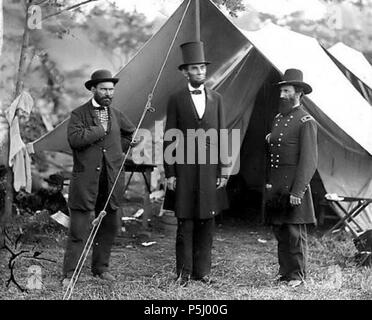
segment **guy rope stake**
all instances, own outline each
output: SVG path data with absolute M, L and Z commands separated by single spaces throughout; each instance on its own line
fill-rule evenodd
M 114 182 L 107 199 L 104 207 L 97 217 L 93 220 L 92 224 L 93 226 L 85 245 L 81 255 L 76 266 L 65 293 L 62 300 L 68 300 L 71 298 L 73 291 L 85 262 L 93 243 L 95 237 L 101 224 L 102 220 L 107 213 L 106 210 L 116 185 L 132 147 L 136 145 L 136 137 L 144 119 L 147 112 L 155 112 L 155 108 L 151 106 L 154 93 L 159 81 L 163 71 L 180 29 L 191 2 L 191 0 L 189 0 L 171 43 L 156 80 L 151 92 L 148 96 L 147 102 L 144 109 L 141 117 L 134 133 L 128 149 L 121 164 L 120 168 Z

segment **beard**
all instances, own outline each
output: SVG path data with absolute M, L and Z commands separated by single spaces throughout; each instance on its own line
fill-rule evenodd
M 280 98 L 279 102 L 279 106 L 278 110 L 281 114 L 285 114 L 289 112 L 293 107 L 295 104 L 295 99 L 291 97 L 292 98 L 285 99 L 287 98 Z
M 200 80 L 190 79 L 189 81 L 192 87 L 197 88 L 201 85 L 205 83 L 205 78 L 204 78 Z
M 94 96 L 95 101 L 102 106 L 110 106 L 112 101 L 112 97 L 108 96 L 99 96 L 98 93 L 95 93 Z

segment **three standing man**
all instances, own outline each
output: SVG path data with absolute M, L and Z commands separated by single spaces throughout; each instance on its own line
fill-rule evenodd
M 290 286 L 295 287 L 302 284 L 306 278 L 307 256 L 307 225 L 316 223 L 310 185 L 310 181 L 316 170 L 318 157 L 317 146 L 317 126 L 313 117 L 306 112 L 301 103 L 302 96 L 312 92 L 311 86 L 303 81 L 303 73 L 297 69 L 287 69 L 283 77 L 283 81 L 278 83 L 280 91 L 279 113 L 275 117 L 271 133 L 265 137 L 269 146 L 269 167 L 268 182 L 266 186 L 268 200 L 266 221 L 271 224 L 278 243 L 279 275 L 279 281 L 286 281 Z
M 219 210 L 218 205 L 217 189 L 225 186 L 227 180 L 222 171 L 225 164 L 221 159 L 224 152 L 220 139 L 220 130 L 225 128 L 225 120 L 224 109 L 221 95 L 205 86 L 207 67 L 208 62 L 204 56 L 203 42 L 197 41 L 185 43 L 181 46 L 183 62 L 179 67 L 187 81 L 186 85 L 179 91 L 171 95 L 168 103 L 164 142 L 164 166 L 168 189 L 175 192 L 175 214 L 177 218 L 176 253 L 176 268 L 177 278 L 182 286 L 186 285 L 190 279 L 210 283 L 211 256 L 214 228 L 214 219 Z M 167 152 L 175 140 L 167 139 L 167 135 L 173 128 L 179 131 L 183 143 L 179 143 L 176 152 L 180 152 L 181 161 L 173 163 L 167 158 L 171 155 Z M 205 159 L 200 155 L 205 151 L 207 153 Z M 193 135 L 196 132 L 200 134 Z
M 225 129 L 224 109 L 221 95 L 205 86 L 207 67 L 202 41 L 181 44 L 183 63 L 178 67 L 187 80 L 187 85 L 179 91 L 171 95 L 168 103 L 164 142 L 164 166 L 168 189 L 175 192 L 175 214 L 177 218 L 176 253 L 176 273 L 181 285 L 187 285 L 190 279 L 210 283 L 211 257 L 214 229 L 214 218 L 219 213 L 217 189 L 225 186 L 228 180 L 223 171 L 226 166 L 227 151 L 221 141 L 221 130 Z M 281 281 L 287 281 L 292 286 L 299 286 L 306 277 L 307 243 L 307 225 L 316 223 L 310 188 L 310 181 L 317 167 L 317 129 L 315 120 L 305 111 L 301 103 L 302 96 L 312 91 L 311 86 L 304 82 L 302 72 L 296 69 L 288 69 L 279 85 L 280 89 L 279 114 L 275 117 L 271 133 L 266 136 L 269 147 L 270 161 L 267 188 L 269 199 L 267 209 L 267 222 L 272 225 L 278 244 L 279 272 Z M 93 98 L 73 111 L 68 126 L 68 140 L 73 152 L 74 166 L 69 190 L 70 226 L 63 266 L 64 285 L 68 284 L 83 250 L 89 232 L 90 220 L 101 212 L 121 166 L 124 154 L 129 147 L 135 127 L 121 112 L 111 106 L 115 85 L 119 80 L 106 70 L 97 70 L 85 84 L 86 88 L 92 92 Z M 108 269 L 111 249 L 118 227 L 117 209 L 123 202 L 124 172 L 120 172 L 118 182 L 106 209 L 107 214 L 104 218 L 94 241 L 91 271 L 93 275 L 108 280 L 115 279 Z M 176 129 L 184 142 L 191 138 L 193 143 L 178 143 L 175 152 L 181 152 L 183 161 L 169 161 L 169 150 L 175 139 L 166 139 L 167 132 Z M 206 157 L 199 157 L 204 151 Z

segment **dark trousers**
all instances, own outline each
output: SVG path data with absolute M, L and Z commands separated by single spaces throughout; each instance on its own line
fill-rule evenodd
M 71 210 L 70 215 L 70 225 L 63 265 L 63 275 L 66 277 L 72 276 L 83 250 L 91 230 L 93 212 Z M 119 219 L 116 208 L 114 211 L 109 204 L 106 210 L 107 214 L 103 219 L 93 242 L 93 250 L 92 255 L 91 270 L 94 275 L 103 273 L 108 270 L 112 245 L 117 234 L 119 226 Z M 103 170 L 100 177 L 98 194 L 94 216 L 97 217 L 103 208 L 108 196 L 107 176 L 105 168 L 107 168 L 103 163 Z
M 280 269 L 279 270 L 280 275 L 288 280 L 303 280 L 306 278 L 307 256 L 307 229 L 305 224 L 284 224 L 280 225 L 273 225 L 273 231 L 278 243 L 278 256 Z
M 87 239 L 91 230 L 92 215 L 88 212 L 78 211 L 71 211 L 70 216 L 70 227 L 64 259 L 63 268 L 63 275 L 68 277 L 72 275 L 74 271 L 84 247 Z M 93 274 L 100 274 L 108 270 L 111 250 L 118 228 L 118 220 L 117 211 L 107 210 L 107 214 L 102 220 L 102 221 L 92 245 L 93 250 L 92 255 L 91 270 Z M 99 212 L 94 215 L 97 216 Z
M 211 267 L 211 255 L 214 227 L 214 218 L 202 220 L 196 219 L 178 219 L 178 224 L 176 240 L 176 272 L 178 277 L 191 277 L 194 279 L 200 279 L 210 273 Z

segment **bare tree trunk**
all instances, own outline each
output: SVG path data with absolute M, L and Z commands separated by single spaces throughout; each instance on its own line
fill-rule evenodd
M 23 89 L 24 85 L 24 79 L 26 67 L 27 51 L 29 44 L 30 32 L 29 34 L 28 21 L 29 16 L 28 9 L 30 5 L 29 2 L 26 7 L 26 15 L 25 20 L 24 31 L 20 56 L 19 66 L 18 70 L 16 86 L 14 97 L 15 98 L 20 94 Z
M 7 132 L 7 122 L 3 114 L 2 105 L 1 99 L 0 101 L 0 166 L 6 166 L 7 162 L 7 158 L 6 154 L 8 150 L 8 134 L 3 135 L 3 132 Z M 2 53 L 3 39 L 3 5 L 2 0 L 0 0 L 0 57 Z M 2 230 L 2 216 L 3 216 L 2 212 L 3 208 L 0 208 L 0 248 L 1 248 L 4 242 L 4 236 Z M 3 173 L 0 173 L 0 178 L 2 174 Z M 1 193 L 0 196 L 2 196 Z
M 63 9 L 55 13 L 51 14 L 47 16 L 42 19 L 43 21 L 55 16 L 62 14 L 63 12 L 70 11 L 74 10 L 85 5 L 99 0 L 86 0 L 79 3 Z
M 3 38 L 3 29 L 4 31 L 3 24 L 3 5 L 2 0 L 0 0 L 0 56 L 2 52 Z
M 7 146 L 3 149 L 6 150 L 4 155 L 6 160 L 6 172 L 5 176 L 6 180 L 6 185 L 4 203 L 4 207 L 0 209 L 0 242 L 3 236 L 3 231 L 10 217 L 12 212 L 13 200 L 14 197 L 13 180 L 14 179 L 12 170 L 9 166 L 8 160 L 9 154 L 9 135 L 8 139 L 4 139 L 7 141 Z M 18 71 L 15 91 L 14 95 L 14 99 L 20 94 L 23 89 L 24 83 L 24 79 L 26 66 L 27 50 L 29 43 L 29 31 L 28 24 L 29 14 L 28 10 L 31 2 L 27 1 L 25 17 L 24 26 L 24 30 Z M 7 134 L 9 134 L 9 129 Z

